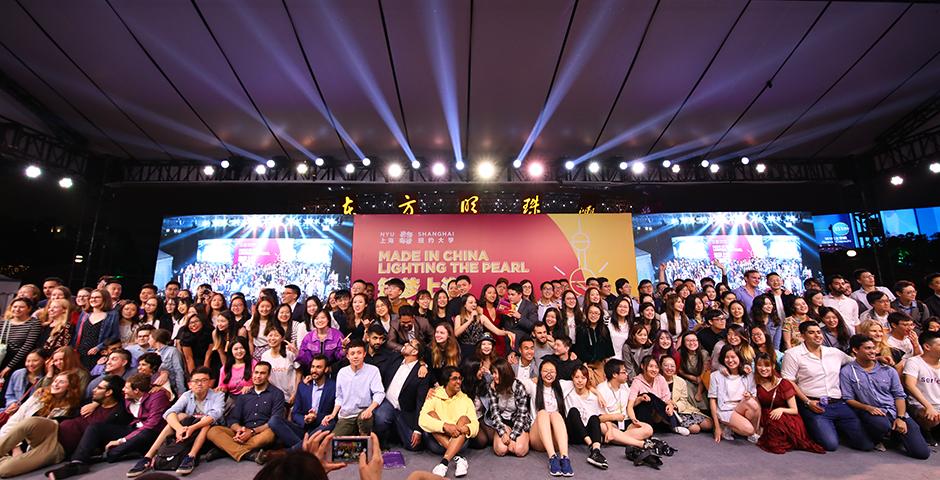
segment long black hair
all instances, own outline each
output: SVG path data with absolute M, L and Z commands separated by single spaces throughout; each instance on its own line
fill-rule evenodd
M 547 363 L 556 368 L 556 378 L 551 387 L 555 397 L 559 413 L 567 411 L 564 401 L 564 396 L 557 375 L 557 371 L 558 367 L 555 361 L 552 359 L 543 358 L 542 362 L 539 368 L 539 373 L 536 386 L 535 405 L 537 410 L 544 410 L 545 406 L 543 393 L 544 389 L 544 383 L 542 379 L 542 371 Z
M 464 359 L 461 363 L 459 370 L 463 378 L 461 389 L 466 395 L 472 399 L 480 398 L 486 391 L 487 387 L 487 383 L 485 379 L 478 379 L 477 374 L 482 366 L 480 360 L 471 356 Z
M 245 351 L 243 358 L 245 365 L 243 376 L 243 380 L 250 380 L 252 375 L 251 362 L 251 355 L 247 338 L 242 336 L 237 336 L 228 348 L 221 383 L 227 383 L 231 377 L 233 368 L 236 360 L 232 352 L 234 345 L 241 345 Z

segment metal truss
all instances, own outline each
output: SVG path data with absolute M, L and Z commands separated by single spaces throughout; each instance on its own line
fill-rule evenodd
M 561 167 L 549 168 L 539 178 L 530 178 L 524 168 L 517 169 L 507 165 L 496 165 L 493 177 L 489 179 L 480 178 L 472 169 L 472 164 L 460 171 L 451 168 L 441 177 L 433 176 L 428 165 L 418 169 L 404 168 L 400 178 L 389 178 L 384 168 L 375 166 L 365 167 L 358 164 L 353 174 L 347 174 L 341 166 L 308 167 L 307 173 L 300 174 L 293 165 L 282 165 L 259 174 L 254 170 L 255 162 L 233 161 L 231 168 L 223 169 L 216 166 L 210 176 L 205 173 L 205 164 L 182 164 L 178 162 L 162 162 L 158 164 L 126 163 L 119 177 L 111 178 L 113 183 L 180 183 L 203 182 L 292 183 L 312 182 L 332 184 L 403 184 L 450 185 L 474 183 L 501 184 L 553 184 L 592 185 L 706 183 L 749 182 L 772 183 L 825 182 L 840 182 L 835 160 L 820 160 L 809 162 L 802 160 L 777 160 L 766 162 L 766 171 L 758 173 L 754 165 L 724 164 L 719 171 L 714 173 L 692 161 L 685 162 L 678 173 L 658 165 L 648 167 L 643 173 L 637 174 L 619 168 L 616 160 L 608 161 L 610 165 L 599 169 L 595 174 L 590 171 L 586 162 L 568 170 Z
M 940 126 L 918 133 L 894 144 L 883 146 L 875 151 L 874 156 L 876 169 L 880 172 L 916 165 L 923 161 L 940 160 Z
M 85 172 L 88 165 L 88 159 L 86 152 L 72 147 L 51 137 L 30 128 L 14 122 L 0 122 L 0 157 L 18 161 L 32 162 L 45 167 L 69 172 L 81 175 Z
M 940 91 L 931 97 L 905 116 L 876 138 L 876 145 L 871 152 L 875 162 L 875 168 L 879 172 L 901 168 L 915 166 L 921 162 L 940 158 L 940 126 L 934 126 L 927 129 L 922 129 L 940 115 Z

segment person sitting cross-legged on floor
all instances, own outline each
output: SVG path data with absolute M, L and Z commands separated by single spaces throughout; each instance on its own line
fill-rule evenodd
M 335 436 L 356 435 L 370 435 L 373 425 L 373 413 L 386 397 L 379 368 L 366 362 L 366 346 L 361 340 L 353 339 L 347 344 L 346 352 L 349 365 L 339 369 L 336 380 L 336 401 L 332 411 L 323 418 L 321 425 L 327 425 L 337 419 L 333 432 Z
M 856 360 L 843 366 L 840 373 L 840 383 L 842 394 L 848 405 L 854 409 L 868 436 L 875 445 L 875 449 L 885 451 L 885 440 L 895 440 L 902 444 L 908 456 L 921 460 L 929 458 L 930 451 L 920 431 L 918 424 L 907 414 L 906 395 L 897 372 L 894 368 L 878 363 L 879 351 L 871 337 L 863 335 L 854 335 L 850 340 L 850 345 Z
M 186 475 L 192 472 L 195 467 L 195 460 L 206 439 L 211 426 L 223 421 L 224 395 L 211 389 L 211 370 L 207 367 L 199 367 L 193 373 L 189 381 L 190 390 L 182 394 L 172 407 L 165 412 L 164 419 L 168 422 L 146 454 L 128 471 L 127 476 L 131 478 L 141 475 L 153 467 L 154 458 L 169 436 L 174 435 L 177 443 L 192 443 L 187 455 L 182 459 L 176 471 L 177 474 Z
M 336 386 L 335 381 L 329 378 L 329 359 L 325 355 L 316 354 L 309 363 L 309 375 L 298 386 L 294 403 L 289 420 L 279 416 L 270 418 L 269 425 L 280 443 L 288 447 L 290 451 L 301 450 L 305 434 L 319 431 L 332 429 L 335 422 L 322 426 L 322 421 L 327 412 L 332 412 L 335 404 L 336 396 Z M 259 463 L 265 464 L 276 457 L 284 455 L 286 451 L 266 451 L 259 453 Z
M 283 392 L 268 382 L 272 366 L 264 360 L 256 364 L 252 372 L 253 389 L 238 396 L 232 411 L 226 417 L 226 425 L 216 425 L 211 427 L 208 433 L 208 438 L 217 448 L 210 449 L 202 458 L 206 462 L 219 458 L 227 454 L 237 461 L 244 459 L 256 460 L 260 448 L 273 444 L 276 439 L 274 432 L 270 429 L 269 423 L 272 418 L 284 416 L 285 406 Z
M 71 462 L 48 473 L 50 480 L 60 479 L 87 473 L 95 456 L 103 448 L 106 460 L 111 463 L 139 456 L 150 447 L 165 424 L 163 414 L 170 406 L 167 390 L 161 389 L 151 392 L 152 387 L 150 377 L 144 374 L 135 374 L 126 381 L 123 390 L 126 408 L 131 414 L 131 421 L 121 424 L 97 423 L 90 426 L 83 434 L 78 446 L 72 456 Z
M 455 475 L 460 478 L 468 473 L 468 461 L 459 455 L 467 446 L 468 440 L 476 436 L 479 430 L 479 423 L 474 404 L 466 394 L 461 391 L 462 377 L 460 372 L 456 367 L 446 366 L 442 370 L 438 381 L 445 386 L 434 389 L 424 403 L 419 416 L 419 425 L 425 433 L 425 446 L 431 452 L 442 455 L 441 462 L 431 471 L 442 478 L 446 476 L 450 461 L 455 461 Z

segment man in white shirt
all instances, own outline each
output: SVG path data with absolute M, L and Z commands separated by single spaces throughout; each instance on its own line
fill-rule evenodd
M 888 315 L 888 321 L 891 331 L 887 338 L 888 345 L 893 349 L 904 352 L 902 359 L 907 359 L 914 356 L 921 355 L 921 351 L 916 332 L 914 332 L 914 323 L 912 319 L 903 313 L 897 312 L 893 312 Z
M 922 355 L 908 359 L 903 370 L 903 383 L 908 394 L 909 408 L 911 415 L 919 425 L 927 443 L 933 446 L 937 446 L 936 438 L 940 433 L 940 333 L 927 331 L 921 334 L 919 338 L 919 343 L 923 350 Z
M 419 360 L 424 346 L 420 342 L 413 340 L 403 345 L 399 357 L 388 364 L 382 377 L 386 392 L 385 399 L 376 410 L 374 427 L 382 445 L 387 445 L 386 439 L 390 436 L 395 437 L 407 450 L 415 451 L 421 444 L 422 437 L 418 422 L 418 416 L 430 386 L 427 367 Z
M 867 309 L 872 307 L 867 298 L 867 294 L 876 290 L 885 293 L 889 298 L 889 303 L 895 300 L 893 293 L 886 287 L 876 285 L 876 278 L 868 269 L 859 269 L 854 272 L 856 281 L 860 284 L 860 288 L 852 292 L 851 297 L 862 304 Z
M 874 445 L 865 433 L 859 419 L 851 408 L 843 401 L 840 383 L 840 371 L 842 366 L 852 361 L 852 357 L 835 348 L 823 346 L 823 333 L 818 323 L 814 321 L 806 321 L 799 325 L 799 330 L 804 340 L 803 344 L 787 350 L 783 359 L 782 376 L 793 384 L 798 400 L 799 411 L 811 437 L 828 451 L 836 451 L 839 443 L 839 432 L 844 435 L 849 446 L 855 449 L 867 451 L 872 450 Z
M 545 312 L 550 308 L 560 308 L 560 303 L 555 300 L 553 283 L 549 281 L 541 282 L 540 289 L 541 295 L 536 304 L 538 311 L 538 321 L 544 321 Z
M 834 308 L 839 311 L 845 322 L 853 328 L 859 323 L 859 305 L 857 301 L 844 295 L 843 292 L 846 281 L 844 277 L 840 275 L 833 275 L 828 282 L 828 286 L 830 293 L 824 297 L 823 304 L 828 307 Z
M 627 370 L 623 361 L 611 358 L 604 366 L 606 381 L 596 387 L 598 397 L 604 402 L 605 407 L 600 417 L 600 421 L 608 425 L 606 437 L 606 442 L 629 446 L 642 447 L 645 439 L 651 437 L 653 433 L 652 426 L 630 416 L 631 411 L 628 407 L 630 395 L 630 391 L 627 382 Z

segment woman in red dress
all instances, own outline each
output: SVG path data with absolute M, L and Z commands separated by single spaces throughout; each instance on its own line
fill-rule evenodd
M 761 407 L 760 425 L 763 430 L 757 444 L 763 450 L 773 453 L 781 454 L 791 450 L 803 450 L 816 453 L 825 453 L 824 448 L 812 440 L 807 433 L 803 420 L 798 413 L 794 387 L 788 380 L 780 378 L 776 370 L 776 361 L 763 352 L 756 357 L 755 382 L 757 386 L 757 397 Z
M 499 329 L 501 325 L 500 315 L 497 310 L 498 302 L 498 295 L 495 286 L 488 284 L 482 288 L 480 299 L 480 304 L 484 316 Z M 494 335 L 495 339 L 494 349 L 497 356 L 505 358 L 510 349 L 507 340 L 505 336 L 498 336 Z

